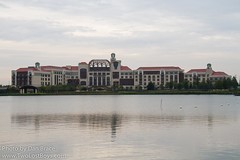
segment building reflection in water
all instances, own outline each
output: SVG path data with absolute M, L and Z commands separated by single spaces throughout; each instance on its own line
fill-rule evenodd
M 26 114 L 16 114 L 11 116 L 11 123 L 17 127 L 27 127 L 32 126 L 36 130 L 41 130 L 41 128 L 48 127 L 52 128 L 53 126 L 57 128 L 57 126 L 72 127 L 74 124 L 76 128 L 78 127 L 82 129 L 86 128 L 96 130 L 110 130 L 113 142 L 117 136 L 117 131 L 123 127 L 123 121 L 125 126 L 130 122 L 134 122 L 146 124 L 157 124 L 176 127 L 175 126 L 183 124 L 187 120 L 191 121 L 192 125 L 201 124 L 207 124 L 211 128 L 215 122 L 225 121 L 230 120 L 226 117 L 218 116 L 220 117 L 214 117 L 211 115 L 200 116 L 188 117 L 181 115 L 175 115 L 177 116 L 169 115 L 121 115 L 116 113 L 114 114 L 40 114 L 34 115 Z
M 105 129 L 107 128 L 111 129 L 111 134 L 113 139 L 117 137 L 116 136 L 117 131 L 120 127 L 122 122 L 123 116 L 122 116 L 118 114 L 49 114 L 31 115 L 17 114 L 11 116 L 11 123 L 21 127 L 24 127 L 32 125 L 32 127 L 33 125 L 35 130 L 40 130 L 42 126 L 43 127 L 54 126 L 64 124 L 65 127 L 70 126 L 70 124 L 76 124 L 81 128 L 88 127 L 88 128 L 97 130 L 103 128 L 101 129 Z

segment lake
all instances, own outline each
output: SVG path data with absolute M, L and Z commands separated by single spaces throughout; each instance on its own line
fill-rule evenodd
M 85 95 L 79 96 L 18 96 L 0 97 L 0 159 L 39 159 L 96 160 L 208 160 L 240 160 L 240 97 L 229 95 Z

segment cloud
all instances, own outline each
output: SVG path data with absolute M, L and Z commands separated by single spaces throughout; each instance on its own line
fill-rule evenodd
M 116 52 L 119 58 L 123 60 L 126 65 L 131 64 L 130 68 L 136 68 L 141 65 L 183 65 L 184 68 L 195 68 L 194 65 L 200 66 L 212 61 L 216 64 L 220 64 L 232 69 L 232 73 L 236 73 L 240 75 L 236 65 L 239 60 L 240 47 L 238 43 L 240 40 L 240 0 L 201 0 L 170 0 L 166 1 L 158 0 L 90 0 L 59 0 L 55 1 L 43 0 L 12 0 L 10 1 L 0 0 L 0 6 L 1 10 L 0 19 L 0 43 L 1 49 L 0 58 L 0 62 L 10 59 L 7 57 L 13 57 L 19 55 L 31 57 L 31 59 L 21 59 L 22 64 L 27 64 L 38 59 L 45 63 L 66 64 L 64 63 L 74 64 L 80 61 L 88 61 L 94 58 L 108 58 L 111 52 Z M 11 64 L 3 64 L 10 65 L 14 68 Z
M 4 8 L 5 9 L 10 8 L 8 6 L 2 3 L 0 3 L 0 8 Z

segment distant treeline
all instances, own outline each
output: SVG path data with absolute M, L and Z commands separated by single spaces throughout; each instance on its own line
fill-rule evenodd
M 126 93 L 121 91 L 145 91 L 143 90 L 155 91 L 155 93 L 181 93 L 181 92 L 185 93 L 189 91 L 201 91 L 201 93 L 205 91 L 223 90 L 228 91 L 234 91 L 239 94 L 239 90 L 238 87 L 239 85 L 236 79 L 236 77 L 231 77 L 233 78 L 228 78 L 223 80 L 219 80 L 214 82 L 209 81 L 203 82 L 199 82 L 198 78 L 195 82 L 191 83 L 189 81 L 185 80 L 181 83 L 169 82 L 164 86 L 163 85 L 157 86 L 152 82 L 148 83 L 147 88 L 142 88 L 141 86 L 137 86 L 135 90 L 127 88 L 122 87 L 124 86 L 102 87 L 88 87 L 77 85 L 68 85 L 46 86 L 42 86 L 38 88 L 38 93 L 47 94 L 55 94 L 64 93 L 69 94 L 73 93 L 73 94 L 81 92 L 82 93 L 92 92 L 90 93 L 99 92 L 106 92 L 110 93 L 113 92 Z M 18 94 L 19 92 L 19 88 L 11 86 L 1 86 L 0 84 L 0 94 Z M 138 93 L 140 92 L 135 92 Z M 191 93 L 193 92 L 188 92 Z
M 162 89 L 166 89 L 183 90 L 195 89 L 200 90 L 205 90 L 222 89 L 228 89 L 232 90 L 233 89 L 237 89 L 239 84 L 238 83 L 236 79 L 236 77 L 231 77 L 233 78 L 229 78 L 221 80 L 215 81 L 216 82 L 206 81 L 200 82 L 198 78 L 197 80 L 192 83 L 187 80 L 184 80 L 184 81 L 180 83 L 170 82 L 166 83 L 165 88 L 162 84 L 159 88 L 155 87 L 154 83 L 150 82 L 147 87 L 148 90 Z

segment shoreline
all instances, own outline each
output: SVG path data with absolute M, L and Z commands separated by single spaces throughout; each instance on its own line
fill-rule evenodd
M 172 90 L 164 90 L 160 91 L 89 91 L 71 92 L 73 91 L 66 92 L 48 93 L 30 93 L 26 94 L 14 93 L 10 93 L 0 94 L 0 96 L 47 96 L 74 95 L 229 95 L 240 96 L 239 90 L 238 92 L 234 91 L 218 90 L 214 91 L 214 90 L 209 91 L 191 90 L 186 91 Z

